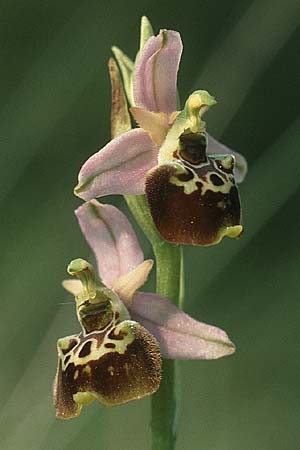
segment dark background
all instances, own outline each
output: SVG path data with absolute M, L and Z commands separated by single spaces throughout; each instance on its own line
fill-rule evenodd
M 226 329 L 238 347 L 234 356 L 211 362 L 182 361 L 182 413 L 177 450 L 298 450 L 300 446 L 299 328 L 300 314 L 300 221 L 299 210 L 300 178 L 299 93 L 296 82 L 299 75 L 299 0 L 191 0 L 187 2 L 112 1 L 2 0 L 0 4 L 0 48 L 1 62 L 0 104 L 1 301 L 0 450 L 148 450 L 150 446 L 150 399 L 110 409 L 95 403 L 84 409 L 80 418 L 68 422 L 55 420 L 51 392 L 56 363 L 56 339 L 78 331 L 72 300 L 61 288 L 61 280 L 66 277 L 65 267 L 70 260 L 79 256 L 90 258 L 89 250 L 79 230 L 73 211 L 81 202 L 72 193 L 81 163 L 109 140 L 110 88 L 107 67 L 111 44 L 118 45 L 133 58 L 138 47 L 140 15 L 147 14 L 156 30 L 168 28 L 180 31 L 185 46 L 179 78 L 179 88 L 182 101 L 196 88 L 208 89 L 220 102 L 205 116 L 209 131 L 228 145 L 244 154 L 249 161 L 249 173 L 240 190 L 243 204 L 245 232 L 240 240 L 226 240 L 215 248 L 186 248 L 186 310 L 195 317 Z M 121 197 L 107 200 L 121 206 Z M 147 257 L 150 247 L 143 241 Z M 153 276 L 147 288 L 153 288 Z

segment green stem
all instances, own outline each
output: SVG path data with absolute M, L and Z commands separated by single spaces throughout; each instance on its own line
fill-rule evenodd
M 177 362 L 173 360 L 164 360 L 163 365 L 163 375 L 160 389 L 153 395 L 151 400 L 152 418 L 151 426 L 152 428 L 152 450 L 173 450 L 175 447 L 179 418 L 180 398 L 179 368 Z M 164 245 L 159 246 L 153 248 L 156 259 L 156 267 L 157 293 L 171 300 L 178 306 L 180 302 L 181 281 L 181 263 L 182 253 L 179 246 L 168 244 L 164 242 Z
M 156 289 L 157 293 L 171 300 L 178 306 L 182 307 L 184 291 L 183 286 L 183 261 L 182 250 L 180 246 L 168 243 L 162 239 L 157 231 L 152 219 L 145 196 L 126 196 L 125 199 L 131 211 L 134 216 L 152 245 L 156 261 Z M 152 450 L 174 450 L 177 434 L 180 402 L 179 381 L 179 369 L 175 361 L 171 360 L 164 360 L 163 365 L 163 376 L 160 388 L 152 397 L 152 404 L 151 402 L 152 414 L 151 426 L 152 432 Z

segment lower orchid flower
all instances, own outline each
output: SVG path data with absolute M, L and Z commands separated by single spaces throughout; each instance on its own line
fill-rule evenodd
M 131 122 L 127 110 L 122 112 L 125 125 L 118 130 L 121 135 L 116 137 L 103 148 L 88 159 L 81 169 L 78 178 L 79 182 L 75 190 L 76 195 L 86 200 L 112 194 L 137 195 L 146 194 L 152 217 L 157 228 L 164 239 L 173 243 L 199 245 L 211 245 L 220 242 L 224 236 L 238 237 L 242 232 L 240 203 L 236 183 L 243 181 L 247 168 L 247 163 L 243 156 L 231 150 L 218 142 L 208 134 L 202 116 L 216 101 L 208 92 L 201 90 L 190 95 L 182 111 L 176 111 L 176 90 L 177 74 L 182 51 L 182 44 L 179 32 L 169 30 L 161 30 L 160 34 L 142 39 L 141 50 L 134 65 L 117 49 L 113 49 L 122 71 L 127 99 L 131 104 L 130 112 L 140 128 L 131 129 Z M 123 88 L 122 83 L 114 81 L 113 86 L 119 95 Z M 117 79 L 116 71 L 111 63 L 111 77 Z M 113 108 L 117 95 L 113 91 Z M 115 114 L 120 115 L 120 111 L 115 107 Z
M 155 338 L 143 327 L 138 323 L 131 320 L 128 311 L 117 295 L 111 290 L 104 287 L 96 278 L 92 266 L 82 259 L 75 259 L 68 267 L 68 272 L 72 275 L 76 275 L 81 281 L 82 285 L 75 296 L 76 302 L 77 316 L 83 331 L 79 334 L 59 339 L 57 345 L 59 359 L 54 388 L 54 401 L 58 417 L 68 419 L 79 415 L 83 405 L 89 403 L 95 399 L 107 406 L 118 405 L 133 400 L 138 399 L 155 392 L 159 387 L 161 376 L 161 358 L 158 344 Z
M 161 357 L 177 359 L 215 359 L 234 353 L 235 347 L 225 332 L 218 328 L 197 321 L 178 308 L 169 300 L 156 294 L 137 291 L 145 282 L 153 264 L 153 260 L 145 260 L 134 231 L 126 217 L 117 208 L 92 200 L 77 208 L 76 214 L 82 231 L 96 258 L 101 283 L 95 275 L 91 265 L 82 259 L 72 261 L 68 268 L 69 274 L 78 276 L 80 280 L 67 280 L 63 283 L 65 288 L 75 295 L 78 319 L 82 327 L 82 333 L 58 340 L 58 367 L 55 384 L 54 397 L 58 418 L 70 418 L 78 416 L 83 405 L 95 399 L 106 405 L 117 405 L 149 395 L 158 389 L 161 377 Z

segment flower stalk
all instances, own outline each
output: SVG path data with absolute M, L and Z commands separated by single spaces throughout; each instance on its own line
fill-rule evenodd
M 179 365 L 176 360 L 163 360 L 163 376 L 160 388 L 152 397 L 151 402 L 151 411 L 152 417 L 151 421 L 152 437 L 152 450 L 174 450 L 177 434 L 180 411 L 180 380 Z M 156 261 L 156 292 L 172 300 L 178 306 L 183 307 L 183 299 L 181 295 L 183 288 L 181 284 L 184 282 L 181 276 L 183 261 L 183 255 L 181 247 L 163 242 L 167 245 L 156 246 L 154 250 Z

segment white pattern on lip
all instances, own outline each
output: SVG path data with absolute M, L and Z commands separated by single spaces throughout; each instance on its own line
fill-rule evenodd
M 228 194 L 234 185 L 235 187 L 234 178 L 229 176 L 230 175 L 219 171 L 216 160 L 209 156 L 208 157 L 208 163 L 203 163 L 198 166 L 193 167 L 182 162 L 176 162 L 169 164 L 176 169 L 176 173 L 170 177 L 169 181 L 170 183 L 183 188 L 185 194 L 189 195 L 198 190 L 199 190 L 199 185 L 196 183 L 201 183 L 201 195 L 203 195 L 209 190 L 216 193 L 219 192 L 224 194 Z M 215 175 L 222 178 L 223 184 L 219 185 L 215 185 L 208 177 L 199 177 L 195 169 L 204 167 L 207 166 L 213 166 L 216 170 L 208 170 L 207 174 L 211 175 Z M 192 179 L 185 181 L 179 179 L 178 176 L 184 174 L 188 174 L 188 170 L 192 172 L 194 175 Z
M 75 366 L 80 365 L 85 365 L 92 360 L 98 360 L 106 354 L 115 352 L 120 354 L 124 354 L 129 344 L 133 342 L 135 338 L 133 334 L 129 332 L 123 335 L 122 338 L 114 339 L 108 336 L 113 332 L 115 336 L 119 334 L 124 325 L 127 325 L 129 331 L 131 326 L 136 323 L 129 320 L 127 320 L 117 324 L 114 322 L 104 331 L 94 331 L 86 335 L 87 339 L 80 341 L 67 353 L 60 352 L 59 356 L 62 362 L 62 369 L 63 371 L 67 370 L 68 366 L 73 363 Z M 87 342 L 91 342 L 90 353 L 82 357 L 79 356 L 82 349 Z M 114 348 L 109 346 L 107 348 L 105 344 L 114 344 Z M 70 356 L 65 364 L 64 362 L 67 356 Z

